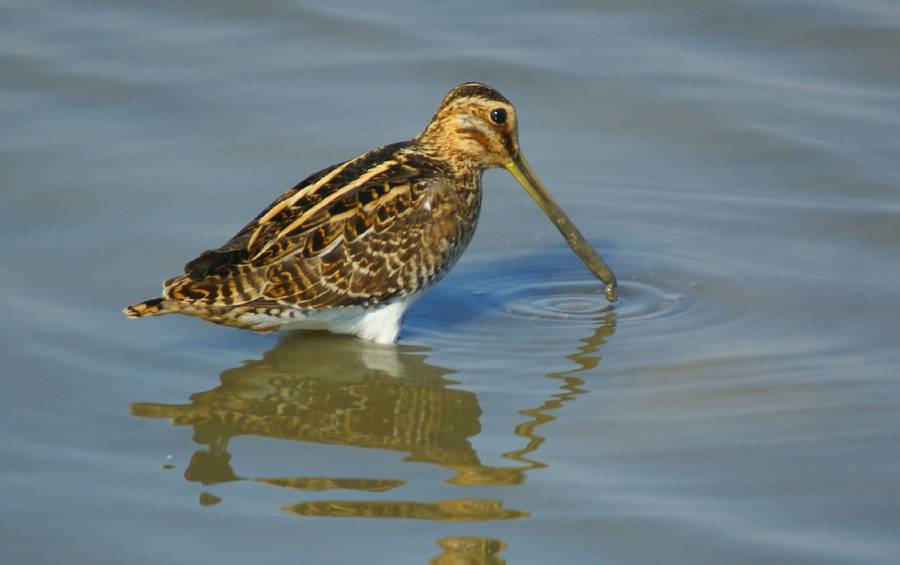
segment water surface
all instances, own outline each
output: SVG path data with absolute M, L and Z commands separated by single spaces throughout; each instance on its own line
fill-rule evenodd
M 900 6 L 894 1 L 666 2 L 463 3 L 445 7 L 403 3 L 208 2 L 130 5 L 85 0 L 0 3 L 0 169 L 2 176 L 0 300 L 2 360 L 2 561 L 12 563 L 278 563 L 504 563 L 892 563 L 900 559 L 900 314 L 900 137 Z M 554 228 L 505 172 L 486 173 L 484 210 L 476 238 L 456 269 L 410 311 L 398 347 L 382 347 L 324 334 L 260 336 L 177 317 L 129 321 L 120 307 L 158 294 L 160 282 L 201 250 L 220 244 L 277 195 L 314 170 L 419 132 L 448 88 L 467 79 L 491 83 L 520 110 L 522 145 L 536 171 L 621 279 L 621 299 L 612 306 Z

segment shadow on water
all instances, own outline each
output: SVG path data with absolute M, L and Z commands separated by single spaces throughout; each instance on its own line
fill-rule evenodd
M 194 453 L 183 477 L 206 486 L 245 480 L 297 491 L 346 490 L 379 493 L 396 489 L 407 482 L 399 478 L 336 476 L 241 477 L 233 470 L 229 450 L 230 439 L 241 435 L 405 452 L 405 461 L 438 465 L 455 473 L 446 482 L 458 486 L 500 486 L 524 484 L 528 472 L 549 466 L 535 456 L 546 439 L 537 433 L 540 426 L 555 419 L 565 404 L 588 392 L 579 373 L 593 369 L 601 359 L 596 352 L 616 330 L 615 311 L 594 319 L 593 333 L 582 339 L 567 358 L 577 365 L 575 369 L 546 375 L 559 383 L 558 389 L 542 402 L 517 411 L 528 419 L 514 427 L 514 435 L 525 440 L 525 446 L 502 454 L 510 465 L 484 465 L 470 440 L 481 432 L 482 406 L 474 392 L 448 386 L 459 384 L 447 378 L 454 370 L 427 363 L 429 349 L 413 346 L 385 347 L 327 334 L 303 333 L 287 335 L 261 358 L 222 372 L 219 387 L 192 394 L 186 404 L 133 403 L 132 414 L 148 418 L 167 418 L 173 424 L 193 427 L 193 440 L 204 447 Z M 499 499 L 460 498 L 434 501 L 347 499 L 305 501 L 281 508 L 286 513 L 307 516 L 389 518 L 462 522 L 529 517 L 529 512 L 505 508 Z M 499 554 L 506 546 L 501 540 L 463 537 L 438 540 L 444 554 L 433 558 L 434 563 L 458 562 L 503 563 Z M 200 497 L 201 505 L 214 505 L 222 499 L 206 491 Z

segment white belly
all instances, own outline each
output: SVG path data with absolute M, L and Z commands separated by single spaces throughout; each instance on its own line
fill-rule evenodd
M 296 310 L 285 312 L 277 316 L 260 313 L 247 313 L 240 316 L 239 320 L 252 325 L 261 330 L 269 330 L 274 329 L 280 331 L 303 330 L 321 330 L 339 334 L 347 334 L 356 336 L 362 339 L 382 344 L 395 343 L 399 334 L 403 317 L 406 311 L 419 297 L 418 293 L 386 304 L 367 308 L 356 306 L 333 308 L 314 311 Z

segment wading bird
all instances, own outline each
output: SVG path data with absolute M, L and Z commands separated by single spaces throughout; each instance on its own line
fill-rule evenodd
M 206 251 L 185 265 L 185 273 L 165 281 L 162 296 L 127 307 L 123 313 L 132 318 L 173 313 L 191 315 L 215 323 L 262 332 L 297 329 L 313 329 L 353 335 L 380 343 L 391 343 L 397 340 L 403 315 L 410 305 L 451 269 L 469 243 L 475 230 L 482 202 L 482 172 L 493 167 L 505 167 L 553 221 L 570 246 L 605 285 L 606 299 L 615 301 L 616 278 L 535 176 L 519 148 L 517 114 L 511 103 L 494 88 L 478 83 L 463 83 L 448 92 L 424 131 L 412 140 L 384 146 L 315 173 L 283 194 L 221 247 Z

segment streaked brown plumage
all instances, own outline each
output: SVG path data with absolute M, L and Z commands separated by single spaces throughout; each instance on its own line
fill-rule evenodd
M 178 312 L 216 323 L 259 331 L 296 328 L 325 329 L 383 342 L 395 341 L 403 313 L 416 297 L 446 274 L 466 248 L 474 232 L 481 206 L 481 176 L 487 168 L 521 166 L 533 178 L 518 148 L 517 123 L 514 107 L 496 89 L 477 83 L 465 83 L 448 92 L 426 129 L 413 140 L 387 145 L 315 173 L 286 192 L 221 247 L 204 252 L 185 266 L 185 274 L 166 280 L 162 296 L 124 309 L 129 318 Z M 563 231 L 571 224 L 560 209 L 550 210 L 538 200 L 574 247 L 581 234 Z

